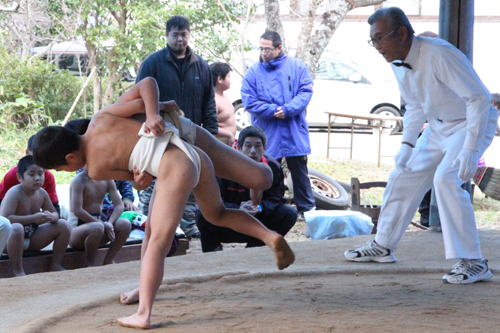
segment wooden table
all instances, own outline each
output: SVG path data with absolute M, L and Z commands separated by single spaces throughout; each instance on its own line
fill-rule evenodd
M 327 156 L 328 158 L 330 149 L 350 149 L 350 159 L 352 159 L 353 143 L 354 128 L 366 128 L 377 129 L 379 134 L 378 157 L 378 167 L 380 167 L 381 149 L 382 131 L 384 130 L 391 129 L 384 123 L 387 121 L 402 121 L 403 117 L 389 117 L 372 114 L 368 115 L 357 115 L 334 112 L 325 112 L 328 116 L 328 139 Z M 350 147 L 330 147 L 330 135 L 332 127 L 351 127 L 351 140 Z M 359 124 L 354 122 L 357 120 L 367 120 L 367 124 Z M 348 118 L 352 121 L 342 120 L 345 122 L 340 122 L 338 118 Z

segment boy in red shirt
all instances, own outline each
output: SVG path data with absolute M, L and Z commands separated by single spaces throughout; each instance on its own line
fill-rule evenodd
M 56 191 L 55 177 L 50 171 L 44 170 L 45 175 L 45 179 L 42 188 L 49 194 L 50 200 L 54 206 L 59 215 L 60 213 L 60 209 L 59 202 Z M 20 183 L 17 177 L 17 165 L 6 173 L 0 184 L 0 205 L 8 190 L 14 186 L 20 184 Z M 32 146 L 34 135 L 29 138 L 27 147 L 26 151 L 26 155 L 32 155 Z

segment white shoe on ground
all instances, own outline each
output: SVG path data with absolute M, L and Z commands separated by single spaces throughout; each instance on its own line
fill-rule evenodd
M 492 278 L 493 276 L 487 264 L 488 260 L 484 259 L 461 259 L 458 263 L 454 265 L 452 271 L 444 276 L 443 275 L 442 281 L 445 283 L 460 284 L 473 283 L 478 281 L 485 280 Z
M 344 255 L 347 260 L 359 262 L 374 262 L 391 263 L 396 261 L 395 257 L 392 250 L 381 246 L 373 240 L 361 247 L 354 250 L 345 251 Z

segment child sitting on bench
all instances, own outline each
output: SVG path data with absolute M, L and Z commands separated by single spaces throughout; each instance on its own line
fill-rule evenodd
M 12 229 L 10 236 L 7 242 L 7 251 L 12 264 L 14 276 L 26 276 L 22 263 L 23 251 L 37 251 L 47 246 L 54 240 L 51 268 L 52 271 L 64 270 L 61 264 L 69 242 L 70 234 L 70 226 L 66 220 L 60 219 L 47 193 L 42 187 L 44 180 L 44 169 L 35 164 L 30 154 L 20 159 L 17 170 L 17 176 L 20 184 L 9 189 L 4 197 L 0 210 L 0 215 L 10 220 Z

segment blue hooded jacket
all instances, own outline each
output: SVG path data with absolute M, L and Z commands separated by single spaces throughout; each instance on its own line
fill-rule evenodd
M 312 97 L 312 89 L 313 81 L 307 68 L 301 60 L 284 55 L 266 62 L 260 61 L 247 70 L 242 82 L 241 93 L 243 103 L 246 110 L 251 113 L 252 124 L 263 129 L 267 136 L 267 142 L 266 153 L 277 159 L 282 157 L 305 156 L 311 153 L 308 127 L 305 110 Z M 278 119 L 273 116 L 280 105 L 285 115 L 285 119 Z

